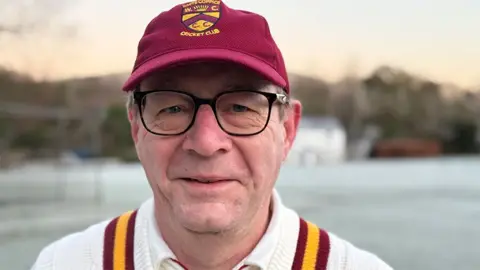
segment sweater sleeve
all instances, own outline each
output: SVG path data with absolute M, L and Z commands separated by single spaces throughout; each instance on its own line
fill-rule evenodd
M 55 242 L 51 244 L 42 249 L 39 254 L 31 269 L 32 270 L 53 270 L 54 268 L 54 258 L 57 242 Z
M 102 266 L 102 259 L 101 255 L 103 250 L 103 238 L 106 222 L 101 222 L 103 223 L 96 224 L 83 231 L 70 234 L 48 245 L 41 250 L 31 269 L 32 270 L 83 270 L 87 269 L 92 270 L 100 270 Z

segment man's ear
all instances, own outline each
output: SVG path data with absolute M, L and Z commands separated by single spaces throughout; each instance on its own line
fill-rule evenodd
M 128 110 L 127 108 L 128 119 L 130 124 L 131 134 L 133 140 L 136 145 L 138 139 L 139 125 L 138 113 L 135 109 L 129 108 Z
M 286 110 L 285 121 L 284 120 L 285 135 L 283 159 L 284 160 L 286 159 L 291 148 L 294 142 L 298 129 L 301 118 L 302 112 L 302 106 L 299 100 L 292 99 L 291 102 L 290 107 Z
M 130 108 L 127 110 L 128 118 L 130 125 L 131 134 L 134 144 L 138 159 L 141 161 L 141 156 L 139 152 L 138 143 L 139 134 L 141 122 L 140 124 L 140 117 L 138 111 L 134 109 Z

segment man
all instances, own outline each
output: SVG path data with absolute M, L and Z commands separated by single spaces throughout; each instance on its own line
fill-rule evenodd
M 301 103 L 290 98 L 290 88 L 282 55 L 271 36 L 266 20 L 258 14 L 232 9 L 218 0 L 201 0 L 175 6 L 170 10 L 162 13 L 150 22 L 139 44 L 137 58 L 132 73 L 123 89 L 129 93 L 128 116 L 137 153 L 153 192 L 153 197 L 137 209 L 59 240 L 42 250 L 33 269 L 250 269 L 349 269 L 382 270 L 391 268 L 373 254 L 359 249 L 349 243 L 301 218 L 292 210 L 283 205 L 274 187 L 281 166 L 293 144 L 301 113 Z

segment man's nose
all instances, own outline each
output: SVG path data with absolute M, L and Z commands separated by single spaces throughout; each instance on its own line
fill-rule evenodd
M 229 151 L 232 147 L 232 143 L 229 135 L 222 130 L 217 121 L 214 113 L 211 107 L 207 105 L 203 105 L 198 110 L 195 121 L 192 127 L 187 131 L 185 140 L 183 144 L 183 149 L 187 151 L 194 152 L 202 156 L 209 157 L 215 155 L 215 154 Z

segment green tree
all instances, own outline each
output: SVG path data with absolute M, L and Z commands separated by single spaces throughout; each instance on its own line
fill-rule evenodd
M 108 110 L 106 117 L 102 127 L 102 132 L 104 139 L 103 150 L 103 154 L 109 156 L 115 156 L 127 161 L 131 161 L 136 160 L 136 155 L 132 138 L 131 139 L 130 125 L 127 118 L 127 114 L 125 106 L 117 105 L 111 105 Z

